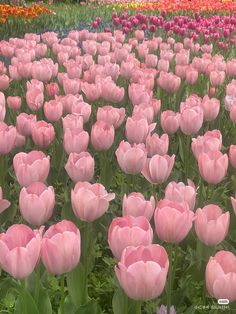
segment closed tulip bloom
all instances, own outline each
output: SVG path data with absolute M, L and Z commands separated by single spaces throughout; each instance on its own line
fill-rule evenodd
M 180 115 L 180 128 L 183 133 L 187 135 L 193 135 L 197 133 L 199 133 L 198 132 L 202 126 L 203 122 L 203 110 L 199 106 L 195 106 L 191 108 L 187 108 L 182 111 Z
M 100 120 L 105 122 L 114 126 L 115 129 L 119 127 L 123 122 L 125 118 L 125 108 L 116 108 L 112 106 L 104 106 L 100 108 L 98 108 L 97 115 L 97 120 L 100 121 Z
M 207 121 L 211 121 L 215 120 L 219 113 L 220 109 L 220 102 L 219 100 L 215 98 L 211 98 L 211 100 L 206 94 L 206 97 L 205 95 L 201 104 L 201 108 L 203 109 L 204 116 L 204 120 Z
M 54 190 L 52 186 L 47 187 L 44 183 L 40 182 L 34 182 L 27 187 L 23 187 L 20 193 L 19 198 L 19 205 L 21 214 L 24 219 L 30 224 L 39 226 L 48 221 L 51 217 L 53 213 L 53 209 L 55 204 L 55 195 Z
M 120 260 L 123 251 L 126 247 L 131 246 L 137 246 L 142 245 L 147 246 L 152 243 L 153 237 L 153 231 L 149 222 L 146 218 L 142 216 L 138 217 L 129 216 L 120 217 L 114 218 L 112 222 L 109 227 L 108 234 L 108 240 L 109 246 L 113 254 L 117 260 Z
M 4 120 L 6 113 L 6 105 L 5 96 L 1 91 L 0 93 L 0 121 L 4 121 Z
M 21 105 L 21 97 L 17 96 L 11 96 L 7 97 L 7 103 L 9 108 L 14 110 L 16 111 L 20 109 Z
M 81 250 L 81 241 L 80 232 L 76 225 L 70 221 L 66 220 L 63 220 L 58 223 L 51 226 L 49 228 L 45 233 L 43 237 L 42 244 L 42 250 L 41 255 L 42 261 L 45 267 L 49 273 L 56 275 L 60 275 L 72 271 L 78 264 L 80 260 Z
M 28 153 L 21 152 L 15 155 L 13 159 L 13 165 L 16 176 L 18 181 L 21 186 L 29 186 L 31 183 L 36 182 L 45 182 L 48 176 L 50 167 L 50 157 L 45 155 L 43 152 L 39 151 L 32 151 Z
M 23 112 L 18 115 L 17 114 L 16 121 L 16 125 L 17 131 L 21 134 L 25 136 L 30 136 L 32 133 L 32 126 L 37 120 L 36 116 L 31 114 L 28 114 Z
M 45 102 L 44 105 L 43 110 L 44 108 L 44 114 L 48 121 L 53 122 L 60 120 L 62 116 L 63 112 L 63 106 L 62 102 L 61 102 L 57 100 L 50 100 L 49 102 Z
M 100 98 L 102 92 L 100 84 L 90 84 L 86 82 L 83 82 L 82 84 L 82 88 L 81 88 L 83 93 L 85 94 L 86 98 L 90 101 L 94 101 Z
M 224 71 L 220 71 L 214 70 L 216 71 L 211 71 L 210 74 L 210 82 L 213 87 L 217 87 L 222 85 L 224 83 L 225 77 L 225 73 Z
M 163 134 L 163 135 L 159 137 L 160 136 L 156 133 L 155 133 L 151 135 L 149 134 L 146 139 L 146 147 L 149 158 L 157 154 L 162 156 L 167 154 L 169 145 L 169 138 L 167 134 Z
M 83 118 L 83 123 L 89 122 L 88 121 L 89 119 L 92 111 L 92 107 L 88 103 L 81 101 L 77 102 L 75 102 L 72 106 L 71 113 L 74 114 L 78 114 L 82 116 Z
M 55 95 L 59 95 L 60 94 L 60 90 L 58 84 L 54 82 L 52 82 L 46 85 L 46 89 L 48 96 L 52 99 L 56 98 L 55 97 Z
M 175 159 L 175 155 L 170 156 L 168 155 L 159 156 L 161 155 L 155 155 L 152 157 L 147 159 L 143 169 L 142 171 L 142 175 L 151 183 L 162 183 L 166 181 L 167 180 L 174 165 Z
M 207 183 L 212 184 L 217 184 L 223 180 L 227 172 L 228 166 L 228 158 L 227 154 L 223 154 L 219 151 L 212 151 L 214 152 L 202 153 L 200 154 L 198 159 L 198 163 L 199 171 L 201 176 Z
M 129 196 L 124 195 L 122 205 L 122 212 L 123 216 L 129 215 L 135 217 L 143 216 L 147 218 L 149 220 L 151 220 L 155 207 L 155 200 L 153 196 L 150 197 L 150 200 L 145 200 L 144 196 L 140 193 L 133 192 L 128 195 Z
M 93 147 L 97 150 L 101 151 L 105 151 L 109 149 L 112 145 L 114 141 L 115 131 L 113 125 L 111 125 L 103 121 L 98 121 L 92 126 L 91 135 L 91 139 Z
M 145 63 L 148 68 L 155 68 L 157 65 L 158 59 L 156 55 L 152 54 L 147 54 L 149 55 L 146 55 L 145 59 Z
M 236 145 L 230 145 L 229 154 L 229 159 L 231 164 L 235 169 L 236 167 Z
M 158 71 L 163 72 L 167 72 L 169 71 L 169 67 L 170 65 L 169 61 L 164 59 L 160 59 L 159 61 L 158 59 L 158 63 L 157 67 Z
M 206 286 L 209 293 L 213 298 L 219 299 L 228 299 L 230 303 L 236 301 L 236 258 L 234 254 L 228 251 L 223 251 L 223 250 L 216 253 L 214 257 L 211 256 L 206 267 L 205 277 L 206 279 Z
M 207 153 L 211 151 L 217 151 L 221 150 L 222 144 L 222 136 L 220 131 L 218 130 L 211 130 L 213 131 L 208 131 L 202 136 L 198 136 L 197 138 L 193 138 L 192 141 L 191 147 L 195 158 L 196 158 L 197 161 L 199 156 L 202 153 Z
M 55 137 L 55 131 L 53 125 L 50 123 L 48 123 L 43 120 L 35 122 L 32 126 L 32 136 L 33 142 L 41 148 L 45 148 L 49 146 L 54 139 Z
M 0 76 L 0 90 L 2 91 L 6 90 L 9 86 L 9 77 L 5 74 L 1 75 Z
M 94 159 L 88 152 L 82 152 L 78 154 L 76 153 L 70 153 L 68 160 L 65 166 L 66 171 L 69 176 L 74 182 L 83 181 L 91 181 L 93 177 L 95 164 Z
M 3 194 L 2 187 L 0 187 L 0 213 L 1 213 L 7 209 L 9 206 L 10 208 L 11 203 L 7 200 L 3 198 Z
M 21 224 L 14 224 L 4 233 L 0 233 L 0 265 L 3 270 L 7 272 L 12 276 L 17 279 L 24 279 L 28 277 L 33 272 L 35 267 L 38 262 L 40 257 L 41 245 L 41 234 L 42 230 L 39 231 L 37 230 L 32 231 L 28 226 Z
M 139 114 L 135 114 L 134 116 L 130 117 L 128 117 L 125 128 L 126 137 L 129 142 L 138 144 L 144 142 L 145 142 L 146 139 L 149 133 L 154 129 L 156 125 L 155 123 L 148 125 L 148 120 Z
M 87 150 L 89 139 L 89 135 L 87 132 L 80 128 L 72 129 L 66 128 L 65 133 L 64 131 L 63 145 L 65 150 L 67 154 L 69 154 L 73 152 L 78 153 L 80 153 Z
M 141 173 L 142 170 L 145 164 L 147 157 L 147 153 L 144 144 L 135 144 L 131 145 L 130 143 L 123 141 L 121 141 L 115 153 L 117 158 L 118 163 L 121 168 L 125 173 L 130 174 L 136 174 Z
M 196 212 L 194 224 L 196 233 L 199 239 L 205 244 L 209 246 L 213 246 L 217 245 L 223 241 L 227 235 L 230 221 L 230 216 L 229 212 L 223 213 L 220 207 L 216 205 L 211 204 L 202 208 L 198 208 Z
M 49 64 L 44 63 L 40 61 L 34 61 L 32 65 L 31 71 L 33 80 L 34 79 L 36 79 L 43 82 L 47 82 L 52 78 L 53 74 L 53 73 L 52 69 Z
M 73 79 L 65 78 L 63 81 L 63 88 L 66 95 L 69 94 L 75 95 L 79 93 L 81 88 L 81 84 L 80 79 Z
M 196 198 L 196 189 L 192 186 L 190 184 L 186 185 L 182 182 L 176 183 L 175 181 L 171 181 L 167 186 L 165 190 L 165 199 L 167 199 L 174 202 L 187 202 L 189 206 L 190 210 L 193 210 L 195 206 Z
M 66 128 L 69 128 L 70 130 L 79 129 L 83 129 L 83 117 L 81 115 L 77 114 L 67 114 L 63 119 L 62 117 L 63 129 L 65 132 Z
M 139 84 L 133 83 L 129 85 L 128 92 L 129 97 L 133 105 L 133 106 L 137 106 L 141 104 L 142 103 L 150 103 L 152 99 L 152 93 L 149 93 L 151 92 L 147 90 L 143 84 Z
M 181 79 L 177 76 L 172 73 L 169 73 L 161 72 L 159 77 L 157 80 L 157 82 L 158 86 L 159 86 L 167 92 L 171 93 L 175 93 L 180 87 L 181 83 Z
M 11 152 L 15 145 L 17 133 L 16 128 L 12 126 L 8 126 L 8 125 L 1 121 L 0 122 L 0 155 L 6 155 L 10 152 Z
M 194 217 L 194 213 L 190 210 L 187 202 L 182 202 L 182 203 L 170 201 L 166 199 L 162 199 L 158 204 L 154 214 L 154 218 L 156 231 L 158 236 L 160 240 L 167 242 L 174 243 L 180 243 L 187 235 L 192 227 Z
M 190 85 L 194 85 L 197 82 L 198 78 L 198 71 L 196 70 L 192 67 L 187 67 L 186 70 L 185 74 L 186 76 L 185 78 L 187 83 Z
M 38 111 L 43 105 L 44 99 L 44 95 L 42 91 L 40 89 L 36 88 L 35 89 L 29 90 L 26 93 L 26 102 L 31 111 Z
M 171 110 L 166 110 L 168 111 L 163 111 L 161 114 L 161 126 L 164 132 L 165 132 L 168 134 L 172 134 L 176 133 L 179 128 L 180 113 L 176 113 Z
M 78 182 L 75 187 L 71 192 L 71 198 L 72 208 L 76 216 L 80 219 L 84 221 L 91 222 L 99 218 L 107 211 L 109 206 L 109 202 L 115 198 L 115 193 L 108 193 L 103 185 L 98 183 L 92 184 L 85 182 Z
M 115 272 L 121 287 L 125 292 L 129 298 L 137 300 L 148 300 L 155 299 L 163 292 L 165 285 L 168 271 L 169 267 L 169 263 L 168 256 L 166 250 L 162 246 L 155 244 L 151 244 L 147 246 L 140 246 L 136 247 L 132 246 L 128 247 L 123 251 L 122 255 L 121 260 L 115 268 Z

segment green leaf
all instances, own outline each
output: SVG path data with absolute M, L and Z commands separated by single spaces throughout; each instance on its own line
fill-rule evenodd
M 30 293 L 25 289 L 23 289 L 20 294 L 16 302 L 16 305 L 14 314 L 40 314 L 43 312 L 39 312 L 39 310 L 36 305 L 34 300 Z
M 92 301 L 88 303 L 79 307 L 79 308 L 76 312 L 75 314 L 101 314 L 102 312 L 97 302 L 96 301 Z
M 86 292 L 84 288 L 86 284 L 86 277 L 85 268 L 84 266 L 81 262 L 73 271 L 67 274 L 67 283 L 69 294 L 76 308 L 79 308 L 79 306 L 85 303 L 87 303 L 86 296 Z
M 40 288 L 39 292 L 39 296 L 38 309 L 40 314 L 52 314 L 52 307 L 50 299 L 46 290 L 41 287 Z
M 119 289 L 115 291 L 112 301 L 112 305 L 113 313 L 116 314 L 121 314 L 126 313 L 127 308 L 128 304 L 128 298 L 123 292 L 121 289 Z

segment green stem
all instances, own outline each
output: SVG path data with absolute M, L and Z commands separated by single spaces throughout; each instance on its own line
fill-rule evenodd
M 87 285 L 89 269 L 91 252 L 91 241 L 92 237 L 91 236 L 92 230 L 91 226 L 92 227 L 91 223 L 85 222 L 84 225 L 83 235 L 83 239 L 82 243 L 84 244 L 83 249 L 83 255 L 84 275 L 84 294 L 82 300 L 82 304 L 84 304 L 88 302 L 88 285 Z
M 61 295 L 60 306 L 60 314 L 65 314 L 64 303 L 65 298 L 64 279 L 65 279 L 64 274 L 62 274 L 60 280 Z
M 142 314 L 141 309 L 142 302 L 140 301 L 136 301 L 135 304 L 135 314 Z
M 7 156 L 4 155 L 0 155 L 0 186 L 3 187 L 6 180 L 5 181 L 6 177 L 8 168 L 7 161 Z
M 169 247 L 169 273 L 167 291 L 167 314 L 170 314 L 171 302 L 172 293 L 174 281 L 176 267 L 177 261 L 177 257 L 175 253 L 176 252 L 175 248 L 175 244 L 170 244 Z M 174 258 L 174 263 L 173 261 Z
M 26 300 L 25 301 L 26 297 L 25 293 L 26 289 L 26 284 L 25 279 L 22 279 L 21 282 L 22 291 L 24 292 L 23 297 L 24 295 L 23 300 L 23 305 L 22 303 L 23 307 L 23 314 L 26 313 L 27 313 L 27 309 Z
M 40 281 L 40 269 L 39 265 L 38 265 L 35 272 L 36 272 L 36 278 L 35 291 L 34 296 L 35 302 L 38 306 L 39 297 Z

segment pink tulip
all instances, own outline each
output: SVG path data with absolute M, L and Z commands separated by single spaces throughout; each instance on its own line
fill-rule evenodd
M 198 158 L 198 163 L 199 171 L 201 176 L 207 183 L 212 184 L 217 184 L 223 180 L 227 172 L 228 164 L 228 158 L 227 154 L 223 154 L 219 151 L 212 151 L 214 152 L 202 153 L 200 154 Z
M 117 108 L 110 106 L 102 106 L 104 107 L 98 108 L 97 113 L 97 120 L 100 121 L 100 120 L 112 125 L 116 128 L 120 127 L 120 126 L 123 122 L 125 118 L 125 108 Z
M 225 72 L 223 71 L 219 71 L 215 70 L 217 71 L 211 71 L 210 74 L 210 82 L 213 87 L 217 87 L 222 85 L 225 79 Z
M 48 121 L 53 122 L 60 120 L 62 116 L 63 112 L 63 106 L 62 102 L 61 102 L 57 100 L 50 100 L 49 102 L 45 102 L 44 105 L 43 110 L 44 108 L 44 114 Z
M 194 85 L 197 81 L 198 79 L 198 71 L 194 69 L 195 68 L 189 66 L 189 67 L 186 68 L 186 78 L 185 78 L 187 83 L 190 85 Z
M 233 99 L 232 104 L 230 108 L 230 117 L 231 121 L 235 124 L 236 122 L 236 101 L 234 100 Z
M 206 279 L 206 286 L 208 291 L 211 296 L 217 299 L 226 299 L 233 303 L 236 299 L 236 258 L 234 254 L 228 251 L 223 251 L 218 251 L 214 257 L 211 256 L 206 267 L 205 277 Z
M 165 190 L 165 199 L 167 199 L 173 202 L 178 202 L 182 203 L 183 202 L 187 202 L 189 206 L 190 210 L 193 210 L 195 206 L 196 196 L 196 188 L 193 187 L 189 181 L 187 182 L 190 184 L 186 185 L 182 182 L 176 183 L 175 181 L 171 181 L 167 186 Z
M 91 105 L 90 105 L 87 103 L 82 101 L 78 101 L 73 104 L 72 105 L 71 113 L 76 114 L 78 114 L 82 116 L 83 117 L 83 121 L 84 123 L 88 122 L 92 111 Z
M 20 193 L 19 198 L 19 205 L 21 214 L 26 221 L 31 224 L 39 226 L 48 221 L 51 217 L 53 213 L 53 209 L 55 204 L 55 195 L 54 190 L 52 186 L 47 187 L 44 183 L 40 182 L 34 182 L 27 187 L 23 187 Z
M 147 160 L 142 171 L 142 175 L 151 183 L 162 183 L 166 181 L 167 180 L 174 165 L 175 157 L 175 155 L 170 156 L 166 155 L 161 156 L 159 155 L 155 155 L 152 157 L 147 159 Z
M 32 65 L 31 71 L 32 75 L 32 78 L 43 82 L 47 82 L 52 78 L 53 74 L 52 69 L 49 64 L 45 63 L 41 61 L 34 61 Z
M 45 155 L 43 152 L 39 151 L 32 151 L 28 153 L 21 152 L 15 155 L 13 159 L 13 165 L 16 176 L 18 181 L 21 186 L 29 186 L 31 183 L 36 182 L 45 182 L 48 176 L 50 167 L 50 157 Z
M 108 240 L 109 246 L 113 254 L 119 262 L 121 258 L 122 253 L 125 248 L 129 246 L 137 246 L 142 245 L 147 246 L 151 244 L 153 239 L 153 231 L 149 222 L 146 218 L 142 216 L 138 217 L 129 216 L 121 217 L 114 218 L 112 222 L 109 227 L 108 234 Z
M 24 113 L 20 113 L 16 118 L 16 125 L 17 131 L 21 134 L 25 136 L 30 136 L 32 133 L 32 126 L 37 120 L 36 121 L 36 116 L 31 114 L 27 114 L 23 112 Z
M 109 206 L 109 202 L 115 198 L 115 193 L 107 193 L 104 186 L 98 183 L 92 184 L 85 182 L 78 182 L 75 187 L 71 192 L 71 198 L 72 208 L 75 215 L 80 219 L 84 221 L 91 222 L 99 218 L 107 211 Z
M 219 130 L 211 130 L 213 131 L 208 131 L 202 136 L 198 136 L 197 138 L 193 138 L 192 141 L 191 147 L 195 158 L 196 158 L 197 161 L 199 156 L 202 153 L 207 153 L 211 151 L 217 151 L 221 150 L 222 144 L 222 136 Z
M 125 129 L 126 137 L 130 143 L 134 143 L 138 144 L 144 142 L 145 142 L 146 139 L 149 133 L 154 129 L 156 125 L 155 123 L 150 125 L 148 125 L 147 119 L 142 117 L 138 114 L 135 115 L 131 117 L 128 117 Z
M 114 141 L 115 131 L 113 125 L 107 124 L 106 122 L 102 121 L 98 121 L 92 126 L 91 135 L 91 139 L 93 147 L 97 150 L 101 151 L 105 151 L 109 149 L 112 145 Z
M 78 153 L 78 154 L 82 152 L 87 150 L 89 139 L 89 135 L 87 132 L 80 128 L 72 129 L 66 128 L 64 134 L 63 144 L 65 151 L 69 154 L 73 152 Z
M 69 128 L 71 130 L 79 129 L 83 129 L 83 117 L 81 115 L 77 114 L 67 114 L 63 119 L 62 117 L 63 129 L 65 132 L 66 128 Z
M 83 82 L 81 87 L 82 91 L 85 95 L 88 100 L 90 101 L 94 101 L 100 98 L 102 92 L 101 89 L 101 85 L 99 84 L 90 84 L 86 82 Z
M 229 154 L 229 159 L 231 164 L 235 169 L 236 167 L 236 145 L 230 145 Z
M 115 268 L 116 275 L 121 286 L 129 298 L 137 300 L 147 300 L 156 299 L 162 292 L 164 290 L 169 264 L 168 256 L 165 250 L 162 246 L 155 244 L 150 244 L 152 245 L 134 247 L 132 246 L 125 249 L 122 254 L 121 260 Z
M 201 104 L 201 108 L 203 109 L 204 116 L 204 120 L 207 121 L 211 121 L 215 120 L 219 113 L 220 109 L 220 102 L 218 99 L 214 98 L 210 99 L 206 94 L 206 97 L 205 95 Z
M 39 89 L 37 88 L 33 88 L 35 89 L 29 90 L 26 93 L 26 100 L 27 104 L 32 111 L 38 111 L 43 105 L 44 100 L 44 96 L 43 92 Z
M 46 87 L 47 95 L 52 99 L 56 98 L 55 97 L 55 95 L 59 95 L 60 94 L 60 90 L 58 84 L 54 82 L 52 82 L 46 85 Z
M 21 98 L 18 96 L 9 96 L 8 98 L 7 96 L 7 101 L 8 107 L 16 111 L 20 109 L 21 105 Z
M 36 230 L 32 231 L 28 226 L 21 224 L 14 224 L 4 233 L 0 233 L 0 264 L 2 269 L 3 269 L 16 279 L 23 279 L 28 277 L 33 271 L 40 258 L 41 244 L 41 236 L 42 230 Z
M 186 108 L 181 112 L 180 117 L 180 127 L 182 132 L 187 135 L 193 135 L 197 133 L 199 133 L 198 132 L 202 126 L 203 122 L 203 110 L 199 106 L 195 106 L 191 108 Z
M 101 96 L 104 100 L 113 102 L 114 103 L 118 103 L 122 101 L 124 97 L 125 93 L 125 91 L 123 87 L 120 87 L 116 85 L 113 81 L 107 80 L 107 82 L 105 78 L 104 83 L 101 83 Z
M 158 63 L 157 67 L 158 71 L 163 72 L 167 72 L 169 71 L 169 67 L 170 65 L 168 60 L 160 59 L 159 61 L 158 59 Z
M 6 105 L 5 96 L 1 91 L 0 94 L 0 121 L 4 121 L 6 113 Z
M 151 93 L 146 89 L 144 85 L 133 83 L 130 85 L 129 86 L 128 91 L 129 97 L 134 107 L 135 106 L 139 105 L 142 103 L 150 103 L 152 98 L 152 93 Z
M 63 88 L 66 95 L 70 94 L 75 95 L 79 93 L 80 91 L 80 89 L 81 85 L 80 87 L 81 82 L 80 84 L 80 79 L 73 79 L 65 78 L 63 81 Z
M 155 133 L 151 135 L 149 134 L 146 139 L 146 147 L 149 158 L 157 154 L 162 156 L 167 154 L 169 145 L 169 138 L 167 134 L 163 134 L 163 135 L 159 137 L 157 133 Z
M 187 235 L 192 227 L 194 217 L 194 213 L 190 210 L 187 202 L 182 202 L 182 203 L 170 201 L 166 199 L 162 199 L 158 204 L 154 214 L 154 218 L 156 231 L 158 236 L 160 240 L 173 243 L 178 243 L 182 241 Z
M 158 60 L 156 55 L 152 54 L 147 54 L 149 55 L 146 55 L 145 59 L 145 63 L 148 68 L 155 68 L 157 65 Z
M 135 144 L 131 145 L 130 143 L 123 141 L 121 141 L 115 153 L 118 161 L 119 165 L 124 172 L 128 174 L 137 174 L 141 172 L 145 164 L 147 157 L 147 153 L 144 144 Z
M 165 132 L 168 134 L 172 134 L 176 133 L 179 127 L 180 114 L 178 113 L 176 113 L 170 110 L 166 110 L 168 111 L 163 111 L 161 114 L 161 126 L 164 132 Z
M 68 160 L 65 166 L 66 171 L 69 176 L 74 182 L 83 181 L 91 181 L 93 177 L 95 164 L 94 159 L 88 152 L 81 152 L 80 154 L 74 153 L 70 153 Z
M 9 86 L 9 77 L 5 74 L 1 75 L 0 76 L 0 90 L 2 91 L 6 90 Z
M 216 205 L 211 204 L 202 208 L 198 208 L 196 212 L 195 219 L 195 230 L 198 237 L 202 242 L 209 246 L 213 246 L 217 245 L 222 242 L 225 238 L 228 232 L 229 224 L 230 220 L 230 216 L 229 212 L 222 213 L 222 209 Z
M 158 86 L 159 86 L 167 92 L 170 93 L 174 93 L 180 88 L 181 80 L 180 78 L 172 73 L 169 73 L 161 72 L 159 77 L 157 80 L 157 82 Z
M 48 272 L 55 275 L 60 275 L 72 271 L 78 264 L 80 260 L 81 250 L 81 241 L 80 232 L 76 225 L 70 221 L 66 220 L 63 220 L 58 223 L 51 226 L 49 228 L 45 233 L 43 237 L 42 244 L 42 251 L 41 255 L 42 261 Z
M 126 197 L 126 193 L 123 198 L 122 207 L 122 212 L 123 216 L 130 215 L 134 217 L 144 216 L 145 217 L 149 220 L 151 220 L 155 207 L 155 200 L 153 196 L 150 197 L 150 200 L 145 200 L 144 196 L 140 193 L 133 192 L 127 196 Z
M 14 147 L 15 147 L 15 143 L 17 134 L 16 128 L 12 126 L 8 126 L 8 125 L 1 121 L 0 122 L 0 155 L 6 155 L 10 152 L 11 152 Z
M 3 198 L 3 194 L 2 187 L 0 187 L 0 213 L 1 213 L 7 209 L 9 207 L 10 207 L 11 204 L 8 200 L 4 199 Z
M 55 137 L 55 131 L 53 126 L 51 123 L 47 123 L 43 120 L 39 121 L 38 121 L 33 124 L 32 125 L 32 136 L 33 142 L 41 148 L 45 148 L 49 146 L 54 139 Z

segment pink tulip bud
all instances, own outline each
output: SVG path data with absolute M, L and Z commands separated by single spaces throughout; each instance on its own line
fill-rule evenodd
M 80 154 L 74 153 L 70 153 L 68 160 L 65 166 L 66 171 L 69 176 L 74 182 L 83 181 L 91 181 L 93 177 L 95 164 L 94 159 L 89 153 L 85 152 L 81 152 Z
M 19 205 L 21 214 L 26 221 L 31 224 L 39 226 L 48 221 L 51 217 L 53 213 L 53 209 L 55 204 L 55 195 L 54 190 L 52 186 L 47 187 L 44 183 L 40 182 L 35 182 L 30 184 L 27 188 L 23 187 L 20 193 L 19 198 Z
M 129 298 L 137 300 L 149 300 L 157 298 L 161 294 L 164 289 L 166 281 L 169 264 L 168 256 L 165 250 L 162 246 L 155 244 L 151 244 L 147 246 L 140 246 L 136 247 L 132 246 L 128 247 L 123 251 L 122 255 L 121 260 L 115 268 L 116 275 L 121 286 Z M 146 274 L 150 274 L 150 276 L 144 275 Z
M 7 209 L 9 207 L 10 207 L 11 204 L 8 200 L 4 199 L 3 198 L 3 194 L 2 187 L 0 187 L 0 213 L 1 213 Z
M 18 96 L 9 96 L 7 99 L 7 101 L 8 107 L 16 111 L 20 109 L 19 108 L 21 107 L 21 98 Z
M 106 122 L 102 121 L 97 121 L 92 127 L 91 135 L 91 139 L 93 147 L 97 150 L 101 151 L 105 151 L 109 149 L 112 145 L 114 141 L 115 131 L 113 125 L 107 124 Z
M 236 271 L 235 266 L 236 262 L 236 258 L 234 254 L 230 252 L 221 250 L 223 251 L 218 251 L 214 257 L 211 256 L 206 267 L 205 278 L 206 276 L 206 286 L 208 291 L 210 295 L 218 300 L 221 299 L 226 299 L 233 303 L 236 299 Z
M 194 221 L 195 229 L 196 233 L 199 239 L 204 243 L 209 246 L 213 246 L 217 245 L 222 242 L 225 238 L 228 232 L 229 224 L 230 220 L 230 216 L 229 212 L 223 213 L 220 207 L 216 205 L 211 204 L 202 208 L 198 208 L 196 212 L 195 223 Z
M 13 159 L 13 165 L 16 176 L 18 181 L 21 186 L 29 186 L 31 183 L 36 182 L 45 182 L 48 176 L 50 167 L 50 157 L 45 155 L 43 152 L 39 151 L 32 151 L 28 153 L 21 152 L 15 155 Z
M 145 200 L 144 196 L 140 193 L 133 192 L 127 196 L 126 197 L 126 193 L 123 198 L 122 207 L 122 212 L 123 216 L 129 215 L 135 217 L 143 216 L 147 218 L 150 221 L 152 217 L 155 207 L 155 200 L 153 196 L 150 197 L 150 200 Z
M 158 236 L 160 240 L 172 243 L 178 243 L 182 241 L 187 235 L 192 227 L 194 217 L 194 213 L 190 210 L 187 202 L 182 202 L 182 203 L 170 201 L 166 199 L 162 199 L 158 204 L 154 214 L 154 218 L 156 231 Z
M 114 128 L 118 128 L 123 122 L 125 118 L 125 108 L 117 108 L 110 106 L 103 106 L 102 108 L 98 108 L 97 115 L 97 120 L 100 121 L 100 120 L 105 122 L 109 124 L 114 126 Z
M 48 272 L 55 275 L 60 275 L 72 271 L 78 264 L 80 260 L 81 248 L 81 241 L 80 232 L 74 223 L 66 220 L 63 220 L 58 223 L 51 226 L 49 228 L 45 233 L 43 237 L 42 244 L 42 261 Z
M 179 122 L 180 114 L 178 113 L 176 113 L 170 110 L 166 110 L 168 111 L 163 111 L 161 114 L 161 126 L 164 132 L 165 132 L 168 134 L 172 134 L 176 133 L 179 127 Z
M 228 158 L 227 154 L 223 154 L 219 151 L 212 151 L 207 153 L 201 153 L 198 158 L 198 165 L 200 174 L 203 179 L 210 184 L 217 184 L 223 180 L 227 172 L 228 166 Z
M 193 135 L 197 133 L 199 133 L 198 132 L 202 126 L 203 122 L 203 110 L 199 106 L 195 106 L 191 108 L 186 108 L 181 112 L 180 117 L 180 127 L 182 132 L 187 135 Z
M 159 155 L 155 155 L 152 157 L 147 159 L 143 169 L 142 171 L 142 175 L 151 183 L 162 183 L 166 181 L 167 180 L 174 165 L 175 157 L 175 155 L 170 156 L 166 155 L 161 156 Z
M 109 227 L 108 234 L 108 241 L 111 251 L 118 261 L 121 259 L 121 256 L 124 249 L 129 246 L 137 246 L 142 245 L 147 246 L 152 243 L 153 237 L 153 231 L 149 222 L 146 218 L 142 216 L 138 217 L 128 216 L 120 217 L 114 218 L 112 222 Z
M 89 139 L 89 135 L 87 132 L 80 128 L 72 129 L 66 128 L 64 134 L 63 144 L 65 151 L 69 154 L 73 152 L 78 153 L 78 154 L 82 152 L 87 150 Z
M 36 230 L 32 231 L 28 226 L 21 224 L 14 224 L 4 233 L 0 233 L 0 260 L 1 268 L 3 269 L 16 279 L 23 279 L 28 277 L 33 271 L 40 258 L 41 244 L 41 234 L 42 230 Z
M 38 121 L 33 124 L 32 125 L 32 136 L 33 142 L 41 148 L 44 148 L 49 146 L 54 139 L 55 137 L 55 131 L 53 125 L 50 123 L 48 123 L 43 120 L 39 121 Z
M 150 135 L 150 133 L 146 139 L 146 147 L 149 158 L 157 154 L 162 156 L 167 154 L 169 145 L 169 138 L 167 134 L 163 134 L 163 135 L 159 137 L 157 133 L 153 133 L 155 134 Z
M 75 187 L 71 192 L 71 201 L 73 210 L 75 215 L 79 218 L 84 221 L 91 222 L 99 218 L 107 211 L 109 206 L 109 202 L 115 198 L 115 193 L 109 193 L 106 191 L 104 186 L 98 183 L 92 184 L 85 182 L 78 182 Z
M 57 100 L 50 100 L 49 102 L 45 102 L 44 105 L 43 110 L 44 108 L 44 114 L 48 121 L 53 122 L 60 120 L 62 116 L 63 112 L 63 106 L 62 102 L 61 102 Z
M 49 97 L 53 99 L 55 98 L 55 95 L 59 95 L 60 94 L 60 90 L 58 84 L 53 82 L 50 83 L 46 85 L 46 90 Z
M 0 122 L 0 155 L 6 155 L 14 148 L 17 134 L 16 128 L 12 126 L 8 126 L 8 125 L 1 121 Z
M 16 125 L 17 131 L 21 134 L 25 136 L 30 136 L 32 132 L 32 126 L 37 120 L 36 121 L 36 116 L 31 114 L 21 113 L 16 117 Z

